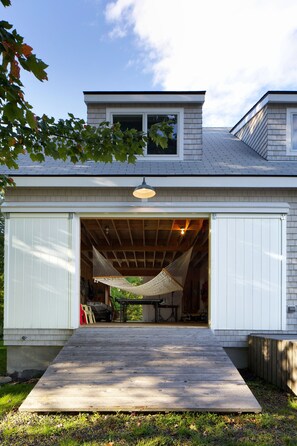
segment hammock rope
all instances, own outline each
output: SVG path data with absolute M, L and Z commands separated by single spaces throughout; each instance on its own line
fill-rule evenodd
M 98 282 L 130 292 L 136 295 L 149 296 L 156 296 L 169 293 L 176 291 L 182 291 L 186 277 L 192 253 L 193 247 L 192 247 L 171 263 L 167 267 L 162 269 L 160 273 L 152 279 L 145 283 L 137 286 L 134 286 L 123 277 L 106 258 L 93 247 L 93 274 L 94 282 L 98 284 Z

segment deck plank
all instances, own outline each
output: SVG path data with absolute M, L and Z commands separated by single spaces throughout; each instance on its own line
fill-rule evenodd
M 69 411 L 73 412 L 92 411 L 108 412 L 121 411 L 139 411 L 150 412 L 171 411 L 260 412 L 261 408 L 241 376 L 215 338 L 211 330 L 204 328 L 167 327 L 150 326 L 124 327 L 111 325 L 107 327 L 80 328 L 76 331 L 21 406 L 19 410 L 35 412 Z

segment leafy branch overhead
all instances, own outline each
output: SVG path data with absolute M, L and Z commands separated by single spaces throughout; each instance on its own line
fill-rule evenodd
M 151 127 L 148 135 L 134 129 L 122 130 L 119 123 L 112 125 L 105 121 L 96 127 L 88 125 L 83 119 L 77 118 L 69 113 L 68 119 L 57 120 L 44 114 L 40 117 L 35 115 L 30 104 L 25 100 L 24 87 L 21 81 L 21 69 L 28 71 L 40 81 L 47 80 L 46 69 L 47 65 L 33 53 L 33 48 L 24 42 L 23 37 L 19 35 L 12 25 L 5 21 L 0 21 L 0 164 L 5 165 L 10 169 L 17 169 L 19 157 L 23 155 L 28 155 L 32 161 L 43 162 L 47 156 L 55 159 L 70 160 L 74 163 L 83 162 L 90 160 L 104 162 L 116 161 L 134 163 L 137 156 L 142 154 L 149 137 L 161 147 L 166 149 L 168 140 L 172 135 L 172 126 L 167 122 L 156 124 Z M 12 179 L 6 176 L 0 176 L 0 188 L 13 183 Z M 10 0 L 0 0 L 3 6 L 10 6 Z

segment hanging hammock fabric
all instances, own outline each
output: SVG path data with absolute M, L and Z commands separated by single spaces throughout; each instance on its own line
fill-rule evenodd
M 93 276 L 95 283 L 101 282 L 112 287 L 115 287 L 132 293 L 136 295 L 149 296 L 155 296 L 169 293 L 175 291 L 181 291 L 183 288 L 187 273 L 192 253 L 193 246 L 160 272 L 159 274 L 149 281 L 143 284 L 136 286 L 131 285 L 113 266 L 108 260 L 93 247 Z

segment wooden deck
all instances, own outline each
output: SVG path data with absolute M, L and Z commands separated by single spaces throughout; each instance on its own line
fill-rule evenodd
M 98 326 L 78 328 L 24 402 L 20 408 L 21 411 L 54 412 L 65 412 L 98 411 L 102 412 L 129 411 L 151 412 L 186 411 L 237 412 L 260 412 L 261 408 L 242 378 L 224 351 L 218 344 L 210 329 L 197 327 L 148 325 L 107 324 Z

